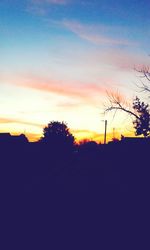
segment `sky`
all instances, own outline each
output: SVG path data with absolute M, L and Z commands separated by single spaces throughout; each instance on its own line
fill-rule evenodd
M 32 141 L 36 140 L 42 136 L 43 127 L 47 125 L 49 121 L 65 121 L 77 140 L 85 138 L 93 139 L 99 141 L 103 141 L 104 125 L 104 120 L 108 119 L 108 128 L 107 126 L 108 137 L 133 134 L 132 121 L 126 114 L 117 114 L 114 118 L 113 114 L 104 114 L 105 105 L 107 105 L 107 92 L 118 92 L 130 102 L 137 95 L 136 84 L 139 80 L 134 68 L 143 65 L 149 65 L 150 43 L 149 44 L 150 32 L 150 19 L 149 15 L 150 5 L 150 0 L 145 0 L 141 1 L 137 0 L 118 0 L 114 1 L 110 0 L 86 0 L 0 0 L 0 105 L 0 132 L 9 132 L 13 134 L 25 133 L 28 138 Z

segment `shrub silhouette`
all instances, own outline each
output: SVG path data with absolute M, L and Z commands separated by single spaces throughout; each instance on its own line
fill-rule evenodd
M 53 150 L 65 152 L 64 151 L 72 150 L 73 146 L 74 146 L 74 142 L 75 140 L 68 127 L 66 123 L 57 121 L 51 121 L 45 128 L 44 126 L 43 133 L 43 137 L 41 138 L 41 142 L 42 142 L 46 145 L 51 147 Z
M 136 135 L 144 135 L 144 137 L 148 137 L 150 134 L 150 116 L 149 105 L 144 103 L 145 102 L 141 102 L 138 97 L 136 97 L 133 103 L 133 107 L 135 111 L 138 115 L 139 119 L 135 118 L 137 119 L 133 122 L 134 125 L 135 130 L 136 128 Z

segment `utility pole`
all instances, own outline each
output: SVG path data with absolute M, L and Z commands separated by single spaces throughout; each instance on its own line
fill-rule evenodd
M 107 131 L 107 120 L 105 120 L 105 126 L 104 139 L 104 144 L 106 144 Z
M 115 128 L 113 128 L 113 139 L 115 139 Z

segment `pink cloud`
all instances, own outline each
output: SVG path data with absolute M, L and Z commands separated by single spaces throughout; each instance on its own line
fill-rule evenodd
M 74 101 L 80 102 L 88 104 L 96 103 L 96 98 L 94 98 L 98 95 L 100 96 L 105 94 L 105 88 L 97 84 L 88 83 L 86 84 L 80 84 L 75 82 L 71 82 L 67 83 L 63 81 L 59 81 L 55 79 L 49 79 L 42 77 L 35 76 L 29 75 L 23 75 L 21 76 L 13 77 L 9 76 L 10 78 L 9 82 L 18 86 L 29 88 L 37 90 L 51 93 L 55 94 L 59 96 L 62 96 L 70 98 Z
M 90 67 L 91 69 L 95 67 L 95 69 L 100 68 L 99 72 L 99 76 L 103 75 L 104 76 L 102 80 L 102 82 L 100 78 L 101 83 L 108 82 L 113 83 L 113 75 L 115 75 L 115 70 L 118 70 L 118 68 L 120 73 L 124 71 L 133 71 L 133 69 L 139 67 L 139 68 L 143 65 L 149 66 L 150 64 L 149 56 L 145 53 L 145 55 L 141 50 L 136 49 L 134 50 L 128 49 L 110 48 L 104 48 L 102 51 L 100 47 L 100 49 L 94 49 L 91 51 L 89 50 L 84 56 L 84 60 L 86 67 Z M 113 73 L 112 77 L 110 77 L 112 72 Z M 134 76 L 134 71 L 133 74 Z
M 128 70 L 130 71 L 134 69 L 134 67 L 141 67 L 143 65 L 149 65 L 149 60 L 148 56 L 136 53 L 131 51 L 132 52 L 127 51 L 115 50 L 110 50 L 109 53 L 104 53 L 102 57 L 104 61 L 104 62 L 108 62 L 108 64 L 113 65 L 118 68 L 122 70 Z
M 133 45 L 133 43 L 127 40 L 118 38 L 114 38 L 106 34 L 115 29 L 115 27 L 109 27 L 101 25 L 86 25 L 79 22 L 73 21 L 68 21 L 66 20 L 62 22 L 63 26 L 83 39 L 95 44 L 100 45 L 104 44 L 105 45 Z M 118 29 L 117 27 L 116 29 Z

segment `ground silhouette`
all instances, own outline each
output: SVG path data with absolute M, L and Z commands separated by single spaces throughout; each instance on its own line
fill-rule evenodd
M 10 208 L 12 213 L 13 209 L 17 214 L 15 218 L 23 211 L 19 218 L 23 218 L 24 229 L 31 237 L 31 241 L 38 243 L 38 249 L 46 249 L 47 239 L 49 238 L 54 249 L 60 249 L 64 241 L 69 245 L 71 249 L 84 248 L 86 244 L 91 248 L 96 248 L 99 238 L 102 249 L 109 249 L 112 245 L 116 244 L 116 248 L 127 249 L 130 238 L 132 248 L 137 236 L 139 230 L 141 230 L 140 236 L 144 239 L 141 228 L 146 227 L 147 222 L 145 223 L 148 213 L 148 200 L 150 188 L 149 176 L 150 176 L 149 156 L 150 138 L 124 138 L 120 141 L 115 141 L 105 145 L 94 142 L 87 142 L 80 144 L 71 143 L 70 150 L 65 150 L 65 143 L 61 144 L 61 147 L 51 147 L 49 143 L 45 143 L 42 141 L 32 143 L 22 139 L 5 141 L 5 134 L 0 138 L 1 172 L 1 179 L 2 191 L 6 206 Z M 19 226 L 20 220 L 15 219 L 14 224 Z M 79 241 L 74 241 L 75 238 L 81 241 L 79 248 Z M 142 239 L 141 245 L 145 246 Z M 11 215 L 8 212 L 7 219 Z M 60 237 L 58 242 L 57 236 Z M 40 237 L 36 237 L 39 233 Z

